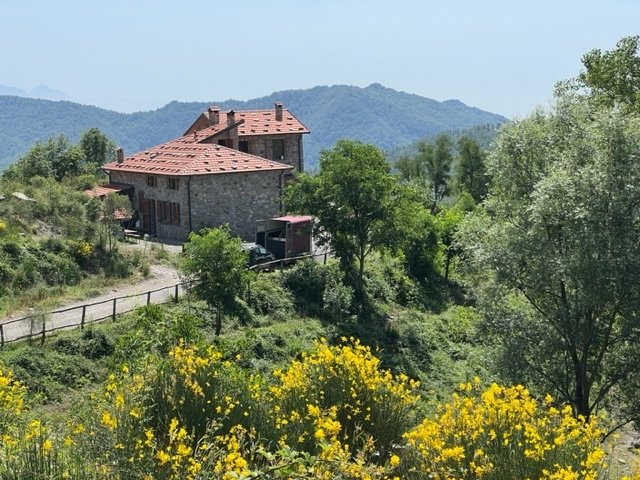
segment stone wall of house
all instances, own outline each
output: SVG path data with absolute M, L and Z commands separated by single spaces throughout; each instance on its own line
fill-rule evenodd
M 269 159 L 278 161 L 293 166 L 299 173 L 304 171 L 302 144 L 302 134 L 285 134 L 277 136 L 275 135 L 261 136 L 239 136 L 240 141 L 248 141 L 248 153 Z M 277 159 L 273 158 L 273 140 L 282 139 L 284 142 L 284 159 Z
M 280 213 L 281 179 L 281 171 L 265 171 L 263 172 L 244 172 L 224 174 L 194 176 L 191 185 L 192 226 L 195 231 L 207 226 L 216 226 L 228 223 L 233 234 L 239 236 L 247 241 L 255 241 L 256 220 L 276 216 Z
M 172 177 L 156 175 L 156 187 L 147 185 L 147 174 L 128 172 L 112 171 L 110 175 L 112 183 L 121 183 L 134 186 L 133 201 L 133 208 L 142 214 L 139 202 L 141 191 L 146 199 L 152 199 L 156 206 L 158 201 L 175 203 L 179 204 L 180 220 L 179 225 L 161 222 L 157 209 L 155 213 L 156 235 L 160 238 L 175 240 L 185 240 L 189 233 L 189 209 L 188 186 L 191 192 L 191 230 L 197 231 L 205 227 L 212 227 L 228 223 L 233 233 L 248 241 L 255 240 L 256 220 L 277 216 L 280 212 L 281 184 L 281 171 L 247 172 L 191 176 L 190 186 L 188 176 Z M 178 189 L 168 189 L 168 178 L 176 178 Z
M 142 220 L 142 208 L 139 203 L 141 191 L 146 199 L 153 200 L 154 204 L 155 226 L 157 237 L 174 240 L 181 240 L 186 239 L 189 233 L 188 206 L 188 177 L 180 176 L 173 177 L 130 172 L 112 171 L 110 174 L 111 182 L 132 185 L 134 189 L 131 204 Z M 169 223 L 160 221 L 160 217 L 157 210 L 158 202 L 170 202 L 179 204 L 179 224 Z M 177 182 L 174 189 L 170 189 L 168 183 L 170 177 Z M 155 177 L 155 186 L 150 186 L 147 182 L 147 177 Z M 143 225 L 146 231 L 148 226 Z

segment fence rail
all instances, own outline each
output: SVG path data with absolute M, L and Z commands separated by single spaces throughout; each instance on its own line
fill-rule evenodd
M 181 282 L 172 285 L 135 294 L 127 295 L 71 307 L 64 308 L 44 313 L 39 313 L 8 321 L 0 324 L 0 348 L 4 348 L 5 344 L 26 339 L 32 340 L 39 337 L 43 343 L 47 335 L 60 330 L 79 327 L 83 330 L 86 324 L 105 320 L 109 318 L 115 321 L 118 315 L 132 311 L 145 304 L 163 304 L 178 300 L 180 294 L 184 292 L 185 283 Z
M 115 321 L 118 315 L 132 311 L 145 304 L 163 304 L 178 300 L 180 293 L 184 294 L 186 282 L 180 282 L 168 286 L 143 292 L 55 310 L 43 313 L 39 313 L 0 323 L 0 350 L 7 344 L 21 340 L 39 338 L 43 344 L 47 335 L 60 330 L 69 329 L 79 327 L 83 330 L 86 324 L 105 320 L 109 318 Z M 323 258 L 324 264 L 333 252 L 324 252 L 279 260 L 253 266 L 249 269 L 259 272 L 267 269 L 282 268 L 304 258 Z M 77 311 L 77 315 L 70 313 Z

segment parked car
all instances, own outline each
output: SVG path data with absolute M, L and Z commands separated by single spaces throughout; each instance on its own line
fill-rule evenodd
M 263 270 L 259 266 L 276 260 L 276 257 L 263 246 L 258 244 L 252 243 L 246 243 L 242 246 L 248 253 L 248 258 L 247 267 L 256 270 Z

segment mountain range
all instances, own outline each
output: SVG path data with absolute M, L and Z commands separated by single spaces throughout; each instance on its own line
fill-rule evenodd
M 172 102 L 156 110 L 126 114 L 66 101 L 54 101 L 11 95 L 0 95 L 0 170 L 6 167 L 29 149 L 34 142 L 63 134 L 75 143 L 84 131 L 96 126 L 125 150 L 125 154 L 136 152 L 181 136 L 199 114 L 211 105 L 217 105 L 222 109 L 254 109 L 271 108 L 278 100 L 312 131 L 304 140 L 305 163 L 310 170 L 316 169 L 321 149 L 330 147 L 340 138 L 356 139 L 375 144 L 386 151 L 409 143 L 417 139 L 446 131 L 465 129 L 479 125 L 504 123 L 507 119 L 503 116 L 466 105 L 458 100 L 439 101 L 390 89 L 376 83 L 363 88 L 343 85 L 331 86 L 318 86 L 310 89 L 280 91 L 267 96 L 245 101 L 234 100 L 199 102 Z

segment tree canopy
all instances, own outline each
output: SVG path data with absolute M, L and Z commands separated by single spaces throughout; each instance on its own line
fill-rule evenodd
M 587 89 L 591 98 L 599 103 L 609 106 L 620 105 L 632 111 L 640 112 L 640 58 L 638 50 L 640 37 L 636 36 L 623 37 L 617 44 L 615 50 L 603 52 L 598 49 L 594 49 L 583 56 L 582 61 L 585 68 L 577 78 L 578 85 Z
M 477 204 L 484 199 L 488 188 L 489 178 L 486 172 L 485 163 L 486 153 L 480 147 L 476 141 L 466 136 L 458 139 L 458 151 L 455 169 L 455 184 L 458 192 L 468 192 Z
M 580 97 L 568 95 L 557 98 L 557 106 L 549 113 L 537 112 L 504 128 L 488 161 L 488 167 L 493 179 L 484 214 L 470 216 L 463 228 L 460 238 L 470 265 L 485 273 L 477 289 L 487 313 L 487 328 L 499 338 L 504 350 L 508 374 L 516 381 L 531 381 L 543 390 L 555 392 L 560 400 L 570 402 L 577 413 L 587 417 L 604 406 L 619 384 L 638 374 L 640 327 L 640 228 L 640 117 L 615 109 L 601 108 Z
M 77 146 L 73 144 L 63 135 L 49 138 L 46 142 L 36 142 L 32 148 L 14 164 L 3 172 L 3 178 L 24 181 L 28 181 L 35 177 L 53 178 L 60 181 L 86 173 L 94 174 L 99 166 L 115 158 L 115 144 L 96 128 L 92 128 L 83 134 Z
M 196 296 L 207 303 L 215 312 L 215 334 L 219 335 L 221 331 L 223 314 L 229 314 L 235 312 L 237 305 L 237 296 L 241 294 L 245 286 L 247 254 L 242 247 L 242 242 L 240 238 L 231 236 L 228 227 L 206 228 L 198 232 L 192 232 L 185 246 L 185 254 L 180 268 L 187 276 L 190 282 L 189 288 Z
M 292 211 L 314 215 L 318 220 L 317 238 L 320 244 L 329 244 L 340 259 L 343 269 L 354 276 L 356 290 L 362 301 L 364 294 L 364 271 L 366 258 L 376 248 L 397 246 L 403 236 L 401 232 L 411 220 L 408 196 L 390 172 L 390 167 L 381 151 L 373 145 L 347 140 L 341 140 L 332 148 L 322 152 L 319 172 L 316 176 L 302 175 L 297 182 L 288 187 L 287 208 Z

